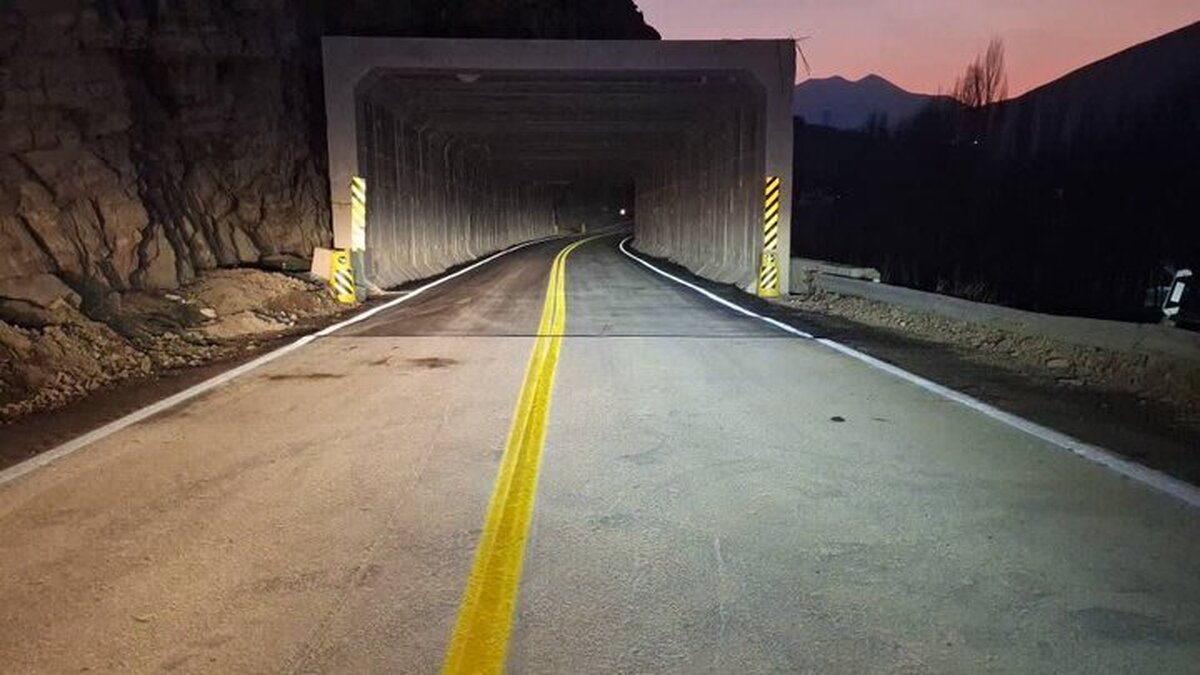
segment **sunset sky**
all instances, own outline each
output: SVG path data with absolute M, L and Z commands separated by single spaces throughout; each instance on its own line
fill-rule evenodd
M 994 35 L 1004 40 L 1008 54 L 1010 95 L 1017 95 L 1086 64 L 1143 41 L 1200 20 L 1200 0 L 636 0 L 648 20 L 667 39 L 764 38 L 811 35 L 803 46 L 816 78 L 839 75 L 853 80 L 874 72 L 911 91 L 935 93 L 949 89 L 966 64 Z

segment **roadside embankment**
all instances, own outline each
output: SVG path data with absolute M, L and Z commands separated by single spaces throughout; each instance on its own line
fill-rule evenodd
M 839 316 L 856 322 L 898 331 L 931 342 L 944 344 L 970 360 L 1053 381 L 1065 388 L 1093 387 L 1158 401 L 1176 410 L 1185 422 L 1200 422 L 1200 335 L 1169 327 L 1046 315 L 865 281 L 821 274 L 814 276 L 809 293 L 791 296 L 784 301 L 788 306 L 807 311 Z
M 299 277 L 253 269 L 223 269 L 206 272 L 195 282 L 172 292 L 136 291 L 84 298 L 50 278 L 34 301 L 27 291 L 20 303 L 0 299 L 0 425 L 32 413 L 54 409 L 119 382 L 149 377 L 167 370 L 204 365 L 257 349 L 262 341 L 309 330 L 316 323 L 343 310 L 321 284 Z

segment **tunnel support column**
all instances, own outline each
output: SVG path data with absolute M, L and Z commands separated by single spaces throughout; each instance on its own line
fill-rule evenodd
M 790 272 L 794 161 L 793 153 L 794 124 L 792 107 L 795 83 L 796 62 L 795 43 L 786 41 L 778 44 L 778 69 L 764 83 L 766 94 L 764 134 L 765 164 L 764 176 L 778 177 L 778 242 L 775 248 L 778 271 L 777 287 L 782 294 L 788 294 L 790 287 Z
M 363 302 L 367 296 L 367 281 L 365 271 L 366 234 L 367 220 L 367 186 L 365 178 L 355 175 L 350 181 L 351 204 L 350 215 L 350 248 L 351 262 L 355 284 L 357 302 Z
M 758 296 L 765 298 L 777 298 L 780 294 L 780 261 L 778 260 L 781 200 L 781 179 L 777 176 L 768 176 L 766 180 L 764 205 L 765 203 L 763 236 L 764 240 L 757 288 Z

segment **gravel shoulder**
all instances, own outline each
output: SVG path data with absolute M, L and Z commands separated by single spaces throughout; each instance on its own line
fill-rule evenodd
M 824 337 L 833 338 L 935 381 L 1042 424 L 1070 434 L 1187 481 L 1200 485 L 1200 368 L 1193 362 L 1165 357 L 1137 356 L 1020 334 L 991 325 L 951 319 L 850 296 L 819 292 L 806 296 L 792 296 L 771 304 L 774 311 Z

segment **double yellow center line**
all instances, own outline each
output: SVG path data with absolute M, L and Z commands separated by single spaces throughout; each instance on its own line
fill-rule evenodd
M 492 495 L 485 523 L 443 668 L 446 674 L 503 672 L 512 625 L 527 536 L 531 520 L 556 368 L 566 321 L 565 264 L 569 254 L 582 245 L 599 237 L 591 237 L 566 246 L 554 259 L 535 343 Z

